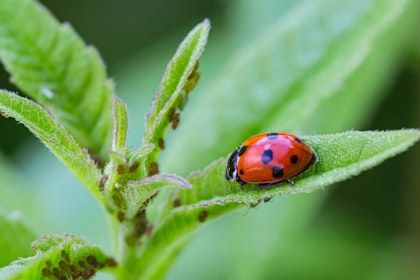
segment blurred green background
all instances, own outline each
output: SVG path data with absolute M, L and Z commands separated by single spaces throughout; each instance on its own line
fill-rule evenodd
M 323 192 L 278 198 L 255 209 L 243 209 L 203 227 L 182 254 L 167 279 L 416 279 L 420 274 L 420 187 L 419 178 L 420 144 L 373 169 Z M 141 144 L 144 119 L 167 63 L 177 46 L 192 27 L 205 18 L 210 18 L 212 25 L 209 42 L 200 65 L 202 78 L 192 97 L 192 105 L 196 96 L 222 69 L 227 58 L 258 36 L 295 6 L 297 1 L 285 0 L 281 1 L 221 0 L 141 1 L 127 0 L 122 3 L 110 0 L 72 1 L 43 0 L 43 4 L 61 21 L 69 22 L 87 43 L 96 46 L 106 63 L 109 75 L 115 79 L 117 93 L 128 105 L 130 117 L 129 147 L 136 148 Z M 72 233 L 84 236 L 111 251 L 107 226 L 101 209 L 90 195 L 47 149 L 34 138 L 22 125 L 17 125 L 13 119 L 0 118 L 0 210 L 7 212 L 19 209 L 35 231 L 41 235 L 51 233 Z M 420 127 L 420 39 L 402 55 L 390 79 L 383 81 L 382 94 L 371 104 L 367 116 L 356 126 L 345 129 L 381 130 Z M 8 81 L 8 75 L 0 67 L 0 88 L 16 90 Z M 171 132 L 166 150 L 170 150 L 170 137 L 176 137 L 176 132 Z M 300 205 L 298 211 L 290 212 L 294 204 Z M 321 132 L 336 132 L 332 129 Z M 182 119 L 188 118 L 188 111 Z

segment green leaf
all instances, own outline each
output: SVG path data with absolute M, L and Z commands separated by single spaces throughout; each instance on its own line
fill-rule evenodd
M 415 25 L 400 25 L 409 11 L 413 10 L 416 1 L 408 0 L 395 2 L 391 0 L 358 1 L 323 1 L 300 1 L 290 12 L 258 38 L 254 39 L 231 59 L 218 78 L 211 82 L 194 105 L 175 139 L 165 162 L 165 169 L 178 174 L 186 174 L 194 168 L 200 168 L 209 164 L 211 158 L 223 156 L 251 135 L 267 131 L 281 131 L 299 134 L 305 128 L 315 132 L 317 127 L 307 125 L 315 118 L 314 114 L 324 104 L 335 96 L 342 96 L 343 109 L 336 111 L 334 106 L 330 106 L 330 113 L 325 119 L 346 123 L 344 117 L 350 120 L 358 116 L 347 104 L 354 98 L 371 106 L 373 93 L 379 88 L 369 83 L 385 84 L 387 75 L 401 56 L 401 50 L 410 42 L 406 30 L 415 30 Z M 370 58 L 377 55 L 378 49 L 381 54 L 380 59 L 374 59 L 375 67 L 369 67 L 374 70 L 359 76 L 359 71 L 366 66 Z M 365 88 L 355 87 L 357 93 L 348 89 L 364 80 Z M 382 48 L 392 48 L 392 52 L 381 53 Z M 368 115 L 367 106 L 362 106 L 364 115 Z M 329 131 L 328 123 L 319 124 Z M 179 164 L 180 154 L 183 158 L 183 164 Z M 382 39 L 389 38 L 390 42 Z M 408 14 L 410 19 L 414 15 Z
M 180 112 L 183 108 L 187 100 L 189 92 L 194 88 L 199 78 L 199 74 L 197 71 L 199 60 L 206 44 L 208 35 L 210 28 L 210 22 L 206 20 L 196 26 L 187 36 L 178 48 L 176 53 L 169 63 L 163 77 L 159 91 L 155 97 L 151 113 L 147 115 L 146 122 L 146 130 L 144 136 L 144 144 L 155 144 L 155 151 L 149 155 L 149 159 L 146 161 L 146 165 L 156 160 L 159 150 L 164 148 L 164 136 L 167 129 L 170 124 L 173 129 L 177 127 L 180 120 Z
M 128 131 L 128 120 L 127 109 L 124 103 L 118 98 L 116 98 L 114 102 L 114 136 L 112 150 L 116 152 L 120 151 L 125 147 L 127 139 Z
M 71 135 L 41 107 L 37 104 L 27 99 L 12 93 L 0 90 L 0 111 L 5 117 L 12 117 L 22 123 L 52 151 L 64 164 L 100 202 L 104 203 L 104 199 L 100 192 L 98 187 L 101 176 L 101 173 L 87 152 L 81 149 Z
M 278 186 L 266 189 L 260 189 L 255 185 L 251 186 L 247 185 L 244 191 L 234 182 L 235 188 L 230 192 L 228 183 L 223 176 L 227 160 L 219 160 L 202 172 L 192 174 L 189 179 L 194 188 L 190 190 L 179 191 L 180 205 L 187 207 L 192 206 L 197 207 L 206 206 L 213 204 L 226 205 L 230 203 L 237 203 L 249 205 L 256 205 L 275 196 L 311 192 L 351 177 L 378 164 L 391 157 L 406 150 L 420 138 L 420 130 L 412 129 L 385 131 L 381 132 L 375 131 L 362 132 L 358 131 L 350 131 L 342 133 L 302 137 L 307 144 L 312 147 L 318 157 L 318 161 L 313 168 L 294 178 L 295 185 L 284 183 Z
M 179 190 L 177 194 L 172 195 L 173 203 L 169 205 L 172 209 L 166 209 L 167 218 L 157 224 L 155 231 L 146 245 L 145 252 L 143 259 L 147 261 L 141 263 L 141 269 L 153 271 L 148 273 L 157 273 L 158 269 L 152 264 L 165 249 L 165 254 L 170 254 L 172 250 L 176 250 L 180 248 L 165 248 L 166 244 L 176 243 L 178 238 L 186 238 L 194 229 L 204 222 L 211 220 L 245 205 L 255 206 L 262 202 L 266 202 L 276 196 L 311 192 L 322 189 L 329 185 L 349 178 L 382 162 L 386 159 L 404 151 L 420 139 L 420 130 L 412 129 L 402 130 L 377 132 L 373 131 L 362 132 L 358 131 L 350 131 L 342 133 L 302 137 L 305 141 L 317 153 L 319 160 L 314 166 L 304 173 L 292 179 L 296 183 L 292 186 L 286 183 L 267 189 L 260 189 L 255 185 L 246 185 L 243 191 L 236 182 L 231 192 L 229 182 L 225 180 L 224 173 L 227 159 L 218 160 L 201 172 L 193 173 L 188 179 L 194 188 L 186 190 Z
M 147 204 L 148 199 L 149 199 L 160 190 L 164 188 L 175 187 L 186 189 L 191 187 L 190 183 L 181 177 L 175 175 L 167 174 L 158 174 L 153 176 L 133 182 L 129 182 L 127 186 L 122 191 L 122 197 L 124 201 L 127 208 L 126 213 L 127 218 L 131 218 L 137 213 L 139 209 L 143 209 Z
M 99 247 L 81 238 L 70 235 L 52 235 L 43 237 L 34 242 L 32 246 L 37 252 L 35 256 L 13 262 L 10 266 L 0 269 L 0 279 L 34 279 L 55 278 L 59 279 L 63 278 L 68 279 L 87 279 L 94 275 L 99 270 L 108 270 L 113 268 L 117 265 L 115 261 L 107 256 Z
M 107 78 L 103 62 L 94 48 L 86 46 L 68 24 L 60 25 L 52 15 L 36 1 L 30 0 L 1 0 L 0 5 L 0 59 L 11 76 L 11 80 L 28 95 L 50 110 L 64 126 L 75 138 L 79 145 L 88 149 L 103 160 L 107 158 L 107 150 L 111 147 L 112 125 L 112 117 L 111 113 L 112 105 L 113 85 Z
M 32 253 L 28 245 L 36 238 L 35 232 L 31 231 L 21 218 L 20 212 L 15 211 L 10 213 L 7 216 L 0 212 L 0 246 L 1 250 L 0 259 L 0 267 L 4 266 L 8 264 L 19 257 L 27 257 Z

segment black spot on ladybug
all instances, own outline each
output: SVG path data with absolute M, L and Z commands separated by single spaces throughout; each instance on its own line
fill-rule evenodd
M 198 218 L 199 222 L 201 223 L 205 221 L 208 215 L 208 212 L 204 210 L 203 210 L 199 213 Z
M 298 156 L 296 155 L 292 155 L 290 158 L 290 160 L 292 164 L 296 164 L 298 160 Z
M 268 140 L 273 140 L 277 138 L 278 136 L 278 134 L 276 133 L 268 133 L 266 136 Z
M 243 169 L 240 169 L 239 172 L 241 175 L 245 175 L 243 174 L 245 173 Z
M 247 151 L 248 146 L 242 146 L 239 148 L 238 155 L 239 156 L 240 156 L 245 153 L 246 149 Z
M 176 198 L 173 202 L 173 207 L 176 208 L 181 206 L 181 202 L 180 198 Z
M 282 167 L 278 166 L 273 166 L 272 171 L 272 176 L 275 178 L 280 178 L 284 176 L 284 173 Z
M 302 143 L 302 140 L 297 137 L 295 137 L 294 140 L 298 143 Z
M 265 165 L 266 165 L 271 161 L 273 160 L 273 152 L 270 148 L 269 150 L 265 150 L 262 155 L 261 158 L 261 162 Z

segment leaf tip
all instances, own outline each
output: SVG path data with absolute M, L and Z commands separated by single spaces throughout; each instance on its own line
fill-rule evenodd
M 211 28 L 211 24 L 210 19 L 206 18 L 205 18 L 201 24 L 207 29 L 210 29 Z

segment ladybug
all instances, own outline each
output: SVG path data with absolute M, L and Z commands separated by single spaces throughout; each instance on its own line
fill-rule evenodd
M 243 185 L 248 183 L 253 184 L 258 184 L 261 189 L 274 186 L 284 181 L 293 184 L 289 179 L 307 170 L 317 162 L 317 155 L 309 146 L 296 136 L 292 134 L 282 133 L 265 133 L 250 137 L 239 147 L 231 154 L 228 160 L 225 174 L 225 178 L 230 181 L 236 181 Z

